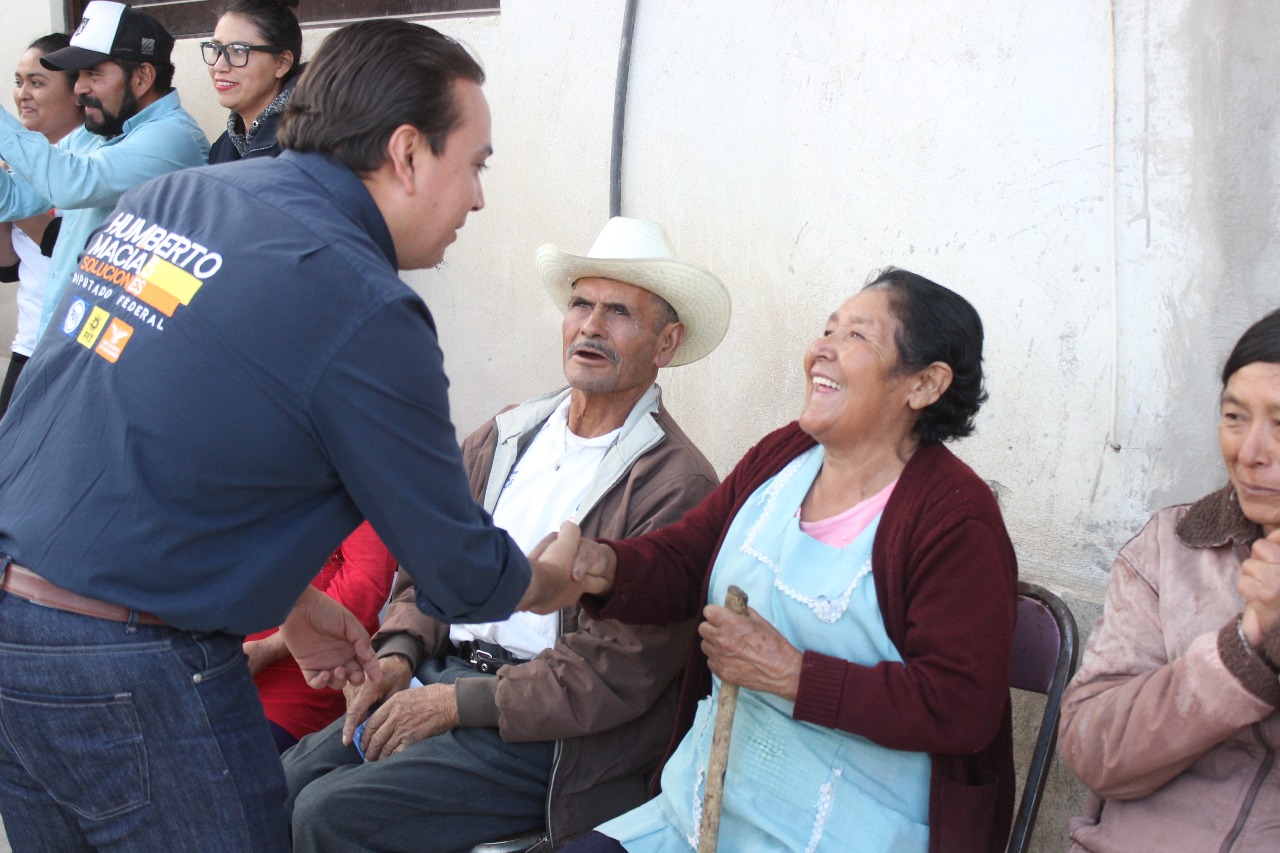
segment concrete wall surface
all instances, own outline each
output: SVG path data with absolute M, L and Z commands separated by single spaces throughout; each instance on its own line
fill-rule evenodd
M 732 293 L 735 314 L 728 336 L 711 357 L 661 376 L 668 406 L 723 475 L 760 436 L 796 416 L 803 394 L 802 353 L 832 311 L 877 268 L 892 263 L 926 275 L 969 297 L 985 319 L 989 399 L 974 435 L 955 448 L 998 492 L 1025 577 L 1065 595 L 1086 634 L 1097 617 L 1112 556 L 1156 508 L 1196 498 L 1225 480 L 1215 437 L 1217 373 L 1230 346 L 1248 324 L 1279 304 L 1280 242 L 1275 241 L 1279 147 L 1275 82 L 1280 76 L 1280 5 L 1268 0 L 1079 0 L 1073 3 L 766 0 L 639 0 L 627 104 L 622 212 L 663 222 L 683 257 L 716 271 Z M 451 378 L 455 422 L 464 434 L 504 405 L 560 385 L 558 310 L 547 301 L 532 266 L 533 251 L 545 241 L 585 253 L 608 214 L 609 140 L 624 0 L 504 0 L 500 14 L 429 21 L 469 45 L 486 66 L 496 151 L 486 177 L 487 209 L 472 216 L 440 269 L 406 275 L 436 316 Z M 178 87 L 212 138 L 224 127 L 194 40 L 177 47 Z M 1065 817 L 1080 810 L 1084 791 L 1058 769 L 1040 820 L 1037 850 L 1063 849 Z M 0 35 L 6 57 L 49 26 L 55 13 L 33 2 Z M 1032 737 L 1034 706 L 1019 698 L 1020 743 Z M 326 31 L 308 30 L 309 51 Z

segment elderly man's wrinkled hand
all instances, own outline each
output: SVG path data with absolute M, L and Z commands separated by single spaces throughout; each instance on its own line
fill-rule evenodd
M 363 732 L 363 747 L 366 761 L 375 761 L 395 754 L 417 742 L 453 729 L 458 725 L 458 712 L 455 687 L 449 684 L 431 684 L 398 692 L 393 695 L 368 719 Z
M 362 684 L 348 684 L 344 689 L 347 706 L 342 733 L 342 744 L 351 745 L 355 730 L 369 715 L 370 709 L 390 696 L 407 688 L 413 676 L 409 661 L 403 656 L 395 654 L 377 660 L 381 673 L 381 679 L 366 679 Z
M 289 653 L 280 634 L 277 632 L 261 639 L 244 641 L 243 650 L 246 656 L 251 676 L 255 677 L 269 665 L 288 656 Z
M 703 651 L 714 674 L 725 682 L 749 689 L 774 694 L 790 701 L 796 701 L 803 654 L 754 609 L 748 608 L 746 615 L 738 616 L 723 606 L 709 605 L 704 608 L 704 621 L 699 627 Z
M 348 683 L 360 684 L 366 677 L 376 680 L 382 675 L 370 644 L 368 634 L 360 623 L 346 608 L 314 587 L 308 586 L 290 613 L 280 631 L 288 650 L 296 660 L 308 684 L 314 688 L 342 688 Z
M 1254 543 L 1250 557 L 1244 561 L 1237 589 L 1246 602 L 1241 624 L 1246 640 L 1256 648 L 1261 647 L 1266 640 L 1280 633 L 1280 529 Z

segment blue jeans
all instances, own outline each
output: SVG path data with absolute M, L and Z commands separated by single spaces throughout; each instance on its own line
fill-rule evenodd
M 109 621 L 35 605 L 13 595 L 0 593 L 0 807 L 14 853 L 33 851 L 183 851 L 287 853 L 289 849 L 283 807 L 285 788 L 281 766 L 237 637 L 221 634 L 199 635 L 170 628 Z

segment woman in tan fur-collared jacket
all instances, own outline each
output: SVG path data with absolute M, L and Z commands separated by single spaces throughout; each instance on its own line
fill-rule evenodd
M 1235 346 L 1224 368 L 1219 433 L 1229 484 L 1194 503 L 1161 510 L 1117 556 L 1107 591 L 1104 613 L 1090 639 L 1083 663 L 1064 697 L 1060 749 L 1066 763 L 1091 791 L 1088 814 L 1071 822 L 1072 852 L 1215 851 L 1238 853 L 1280 850 L 1280 771 L 1275 762 L 1280 741 L 1280 595 L 1280 311 L 1274 311 L 1250 328 Z

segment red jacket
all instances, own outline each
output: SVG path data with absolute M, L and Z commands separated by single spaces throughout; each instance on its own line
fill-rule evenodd
M 886 629 L 905 662 L 868 667 L 805 651 L 794 719 L 855 733 L 887 748 L 931 753 L 930 850 L 936 853 L 1003 851 L 1010 826 L 1014 796 L 1009 681 L 1016 603 L 1016 558 L 993 493 L 976 474 L 941 444 L 921 445 L 905 467 L 884 512 L 873 545 L 873 576 Z M 750 495 L 795 457 L 814 445 L 814 440 L 793 423 L 765 437 L 735 468 L 721 486 L 678 523 L 634 539 L 608 543 L 618 555 L 618 578 L 607 602 L 585 600 L 598 616 L 633 623 L 664 623 L 688 619 L 702 611 L 711 567 L 732 520 Z M 675 744 L 691 724 L 698 700 L 710 693 L 710 672 L 699 645 L 693 643 L 684 679 Z
M 377 631 L 379 614 L 388 597 L 396 567 L 396 561 L 368 522 L 363 522 L 333 553 L 312 584 L 351 611 L 371 635 Z M 342 690 L 314 690 L 306 682 L 294 658 L 287 655 L 262 669 L 254 679 L 267 718 L 299 739 L 326 726 L 346 712 L 345 698 Z M 248 636 L 245 640 L 257 640 L 274 634 L 278 627 Z

